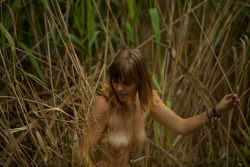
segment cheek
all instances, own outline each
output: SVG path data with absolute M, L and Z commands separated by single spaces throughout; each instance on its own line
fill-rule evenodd
M 136 93 L 138 89 L 137 90 L 137 85 L 133 85 L 130 89 L 131 93 Z

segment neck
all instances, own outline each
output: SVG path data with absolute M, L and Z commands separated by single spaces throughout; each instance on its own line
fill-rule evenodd
M 130 101 L 128 102 L 121 102 L 121 106 L 126 107 L 130 107 L 134 105 L 135 101 Z
M 128 109 L 130 111 L 134 111 L 135 110 L 136 102 L 136 97 L 130 101 L 121 103 L 121 106 L 124 108 Z

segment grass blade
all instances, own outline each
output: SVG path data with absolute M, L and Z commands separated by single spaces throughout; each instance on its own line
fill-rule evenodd
M 39 80 L 38 81 L 42 81 L 40 82 L 47 87 L 48 87 L 44 76 L 41 69 L 40 68 L 38 61 L 34 58 L 28 55 L 29 59 L 30 59 L 31 63 L 40 77 L 42 79 L 40 80 L 37 78 L 38 77 L 34 77 Z M 25 45 L 25 44 L 20 42 L 19 44 L 21 48 L 25 50 L 27 52 L 32 55 L 33 53 L 34 52 Z M 34 76 L 33 74 L 32 76 Z
M 79 39 L 72 34 L 70 34 L 70 38 L 72 42 L 76 49 L 88 55 L 88 51 L 87 50 L 84 46 Z
M 153 9 L 149 9 L 150 17 L 151 17 L 151 21 L 153 28 L 154 33 L 156 37 L 156 41 L 160 43 L 160 27 L 159 16 L 158 12 L 156 8 L 151 8 Z M 160 56 L 161 49 L 160 50 L 160 46 L 157 46 L 158 53 Z M 160 57 L 159 55 L 159 64 L 161 61 Z

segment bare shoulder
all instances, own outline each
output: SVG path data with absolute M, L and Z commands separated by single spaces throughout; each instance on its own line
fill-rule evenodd
M 101 108 L 105 107 L 105 108 L 109 106 L 109 105 L 106 99 L 102 96 L 97 96 L 95 101 L 95 105 L 99 107 L 103 107 Z
M 162 100 L 156 91 L 154 91 L 153 94 L 153 102 L 155 103 L 155 107 L 156 107 L 162 103 L 163 103 Z
M 155 102 L 159 102 L 161 100 L 157 92 L 155 90 L 153 94 L 153 99 Z
M 93 114 L 96 115 L 107 115 L 110 109 L 110 103 L 108 103 L 106 99 L 102 96 L 97 96 L 93 107 L 92 110 Z
M 156 111 L 165 106 L 162 100 L 156 91 L 154 91 L 153 94 L 153 106 L 151 107 L 150 114 L 154 113 Z

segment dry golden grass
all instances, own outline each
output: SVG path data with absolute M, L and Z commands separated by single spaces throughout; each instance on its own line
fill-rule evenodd
M 209 0 L 201 1 L 156 1 L 149 2 L 128 0 L 119 2 L 114 0 L 98 1 L 93 0 L 79 1 L 32 1 L 24 2 L 16 0 L 12 1 L 0 1 L 1 12 L 0 86 L 0 166 L 74 166 L 74 151 L 78 144 L 79 139 L 84 131 L 86 114 L 90 112 L 94 99 L 95 91 L 99 83 L 105 80 L 107 67 L 118 50 L 126 46 L 140 48 L 148 60 L 156 89 L 166 104 L 183 118 L 193 116 L 215 105 L 227 93 L 237 93 L 241 99 L 241 106 L 231 111 L 220 120 L 218 130 L 212 131 L 206 126 L 200 130 L 187 136 L 174 135 L 149 118 L 147 125 L 148 143 L 145 149 L 136 151 L 134 156 L 138 158 L 146 156 L 145 160 L 140 160 L 136 165 L 149 166 L 238 166 L 242 165 L 248 166 L 249 160 L 249 111 L 250 107 L 249 48 L 249 13 L 249 2 L 233 1 L 214 2 Z

